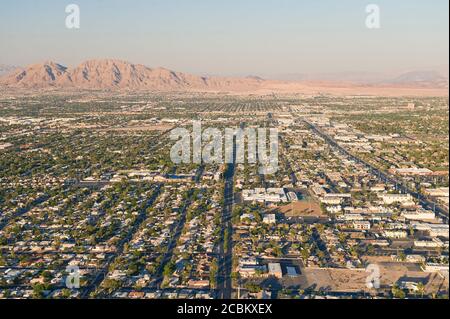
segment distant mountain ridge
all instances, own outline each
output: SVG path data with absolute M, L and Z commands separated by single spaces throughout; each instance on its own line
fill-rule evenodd
M 440 87 L 444 88 L 448 87 L 448 78 L 440 74 L 439 72 L 430 70 L 431 71 L 414 71 L 405 73 L 393 79 L 390 83 L 397 84 L 404 84 L 408 85 L 413 84 L 419 85 L 425 87 L 425 86 L 436 87 Z
M 38 64 L 34 64 L 24 68 L 19 68 L 0 78 L 0 90 L 57 90 L 61 89 L 90 90 L 106 90 L 110 91 L 125 90 L 142 91 L 219 92 L 251 94 L 271 94 L 278 93 L 315 95 L 320 94 L 343 95 L 373 95 L 396 96 L 448 96 L 448 78 L 437 73 L 422 71 L 406 73 L 391 80 L 378 80 L 371 83 L 350 80 L 365 76 L 362 74 L 350 74 L 340 79 L 332 74 L 329 79 L 309 78 L 288 81 L 284 80 L 269 80 L 254 76 L 240 77 L 200 76 L 170 70 L 163 68 L 151 68 L 141 64 L 134 64 L 124 61 L 112 59 L 98 59 L 86 61 L 73 68 L 69 68 L 61 64 L 50 61 Z
M 236 78 L 204 77 L 173 71 L 163 68 L 150 68 L 140 64 L 134 64 L 119 60 L 103 59 L 105 60 L 92 60 L 84 62 L 72 69 L 51 61 L 32 65 L 22 70 L 10 74 L 0 79 L 0 84 L 13 87 L 36 88 L 57 87 L 66 88 L 103 89 L 128 89 L 151 90 L 215 89 L 219 90 L 228 89 L 233 90 L 257 88 L 263 80 L 258 78 L 248 78 L 242 79 Z
M 380 73 L 372 72 L 348 72 L 305 74 L 297 73 L 287 74 L 275 76 L 278 80 L 307 82 L 322 81 L 335 82 L 343 82 L 366 85 L 372 85 L 381 86 L 386 85 L 423 87 L 448 88 L 448 76 L 443 72 L 439 72 L 436 70 L 415 70 L 417 71 L 401 72 Z
M 21 67 L 10 65 L 0 64 L 0 76 L 2 76 L 6 74 L 10 73 L 20 68 Z

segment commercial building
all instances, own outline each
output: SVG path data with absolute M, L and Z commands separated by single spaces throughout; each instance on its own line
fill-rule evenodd
M 273 276 L 280 279 L 283 277 L 281 266 L 279 263 L 269 263 L 268 266 L 269 275 Z

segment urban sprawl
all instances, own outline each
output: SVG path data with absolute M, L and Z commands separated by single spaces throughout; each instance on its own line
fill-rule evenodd
M 293 95 L 243 96 L 207 93 L 116 93 L 88 92 L 0 94 L 0 298 L 129 298 L 133 299 L 218 298 L 262 299 L 367 298 L 448 298 L 449 280 L 449 230 L 448 217 L 449 195 L 449 110 L 447 98 L 389 98 L 365 96 L 338 97 Z M 273 174 L 261 174 L 259 164 L 230 162 L 175 164 L 169 156 L 174 142 L 169 135 L 174 128 L 185 128 L 191 132 L 194 120 L 222 132 L 227 128 L 275 128 L 279 133 L 278 170 Z M 377 269 L 377 285 L 368 285 L 369 269 Z M 79 286 L 67 283 L 77 275 Z

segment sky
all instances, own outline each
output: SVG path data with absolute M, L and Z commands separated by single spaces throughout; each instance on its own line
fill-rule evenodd
M 449 0 L 211 0 L 0 0 L 0 64 L 21 66 L 51 60 L 69 66 L 74 66 L 87 59 L 100 58 L 116 58 L 155 67 L 160 66 L 180 71 L 198 74 L 231 75 L 266 75 L 308 73 L 363 72 L 392 72 L 400 70 L 413 70 L 448 65 L 449 55 Z M 80 29 L 68 29 L 65 25 L 65 7 L 72 3 L 80 6 Z M 366 6 L 372 3 L 380 7 L 380 29 L 367 29 L 366 24 Z

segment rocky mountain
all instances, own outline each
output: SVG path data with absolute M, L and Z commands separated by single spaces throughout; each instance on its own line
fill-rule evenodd
M 143 65 L 130 63 L 118 60 L 104 59 L 106 60 L 93 60 L 87 61 L 72 69 L 53 62 L 48 62 L 32 65 L 24 69 L 6 76 L 0 79 L 0 84 L 10 87 L 39 88 L 52 87 L 94 89 L 124 89 L 147 90 L 185 90 L 192 89 L 199 90 L 203 89 L 214 90 L 239 90 L 256 89 L 264 80 L 257 78 L 247 78 L 239 79 L 235 78 L 203 77 L 177 72 L 162 68 L 150 68 Z
M 69 89 L 96 90 L 171 91 L 223 92 L 249 94 L 272 94 L 277 93 L 315 95 L 320 94 L 343 95 L 420 96 L 448 96 L 448 78 L 439 74 L 422 72 L 413 72 L 394 77 L 387 81 L 373 81 L 377 83 L 358 83 L 354 81 L 332 80 L 325 81 L 312 79 L 294 80 L 266 80 L 256 76 L 251 76 L 240 78 L 235 77 L 201 76 L 172 71 L 164 68 L 151 68 L 146 66 L 113 59 L 88 60 L 73 68 L 68 68 L 62 65 L 51 61 L 18 69 L 0 78 L 0 91 L 27 89 Z M 345 79 L 354 78 L 353 74 Z
M 31 88 L 32 87 L 41 87 L 54 86 L 58 84 L 63 79 L 68 78 L 67 68 L 59 64 L 52 62 L 46 62 L 44 63 L 31 65 L 23 69 L 19 69 L 8 75 L 0 79 L 0 83 L 9 86 L 14 86 Z
M 0 76 L 11 73 L 16 70 L 20 68 L 20 67 L 10 65 L 0 64 Z

